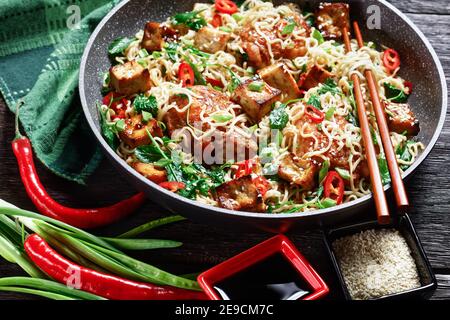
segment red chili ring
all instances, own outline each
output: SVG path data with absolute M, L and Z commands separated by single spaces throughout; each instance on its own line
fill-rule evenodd
M 238 11 L 238 7 L 237 6 L 233 1 L 229 0 L 216 0 L 215 3 L 215 7 L 217 11 L 223 13 L 228 14 L 232 14 L 237 12 Z
M 316 123 L 320 123 L 324 120 L 325 116 L 325 114 L 316 108 L 310 105 L 307 105 L 305 111 L 305 113 L 312 122 Z

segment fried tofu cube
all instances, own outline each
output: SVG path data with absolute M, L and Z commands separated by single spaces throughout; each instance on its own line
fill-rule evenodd
M 148 91 L 151 87 L 151 83 L 149 71 L 148 69 L 144 69 L 140 64 L 134 61 L 130 61 L 123 64 L 119 64 L 114 66 L 110 68 L 110 82 L 115 91 L 120 94 L 127 95 L 131 95 L 136 93 Z
M 167 181 L 167 175 L 165 170 L 157 167 L 152 164 L 140 162 L 134 162 L 131 166 L 138 172 L 145 177 L 154 182 L 159 184 L 165 181 Z
M 159 127 L 158 122 L 154 119 L 150 119 L 147 123 L 143 123 L 142 116 L 141 114 L 137 114 L 125 120 L 125 129 L 119 132 L 120 139 L 132 148 L 135 148 L 142 145 L 146 145 L 152 143 L 147 131 L 148 130 L 152 136 L 162 137 L 163 135 L 162 129 Z
M 300 95 L 300 91 L 296 82 L 294 78 L 287 69 L 282 63 L 278 63 L 264 68 L 258 71 L 259 76 L 267 83 L 271 86 L 278 89 L 282 91 L 283 97 L 283 102 L 284 102 L 298 98 Z
M 179 35 L 179 31 L 173 28 L 166 25 L 151 21 L 152 22 L 147 22 L 144 28 L 144 32 L 143 37 L 141 43 L 141 47 L 146 49 L 148 52 L 159 51 L 164 47 L 166 41 L 173 41 L 177 39 Z
M 250 176 L 246 176 L 241 178 L 224 183 L 216 189 L 216 198 L 219 204 L 223 208 L 238 211 L 265 212 L 267 209 L 262 196 L 259 192 L 257 187 Z
M 416 136 L 420 131 L 420 127 L 419 122 L 412 111 L 409 104 L 389 103 L 385 105 L 385 110 L 387 115 L 389 130 L 401 134 L 405 134 L 408 136 Z
M 320 31 L 321 31 L 325 38 L 332 39 L 341 39 L 343 35 L 342 31 L 344 27 L 350 30 L 349 5 L 345 3 L 321 3 L 316 13 L 316 23 Z
M 291 154 L 289 154 L 282 159 L 279 167 L 278 172 L 279 177 L 291 183 L 299 186 L 306 191 L 311 190 L 315 187 L 316 183 L 316 177 L 318 170 L 318 165 L 311 160 L 306 160 L 300 159 L 296 157 Z
M 147 22 L 144 28 L 144 32 L 143 37 L 141 43 L 141 47 L 145 49 L 150 52 L 155 51 L 160 51 L 163 47 L 164 39 L 163 34 L 163 30 L 158 22 Z
M 321 67 L 316 65 L 314 65 L 303 78 L 299 83 L 300 87 L 306 90 L 308 90 L 317 86 L 333 76 L 333 74 Z
M 224 51 L 228 42 L 230 38 L 230 34 L 226 32 L 214 28 L 206 27 L 202 27 L 196 34 L 194 40 L 195 46 L 202 51 L 210 53 L 215 53 L 219 51 Z
M 242 107 L 251 120 L 257 123 L 272 110 L 272 106 L 276 101 L 280 101 L 282 97 L 279 89 L 274 88 L 263 81 L 249 79 L 237 87 L 232 96 L 232 101 L 242 106 Z M 261 86 L 261 90 L 252 90 L 252 87 L 257 83 Z

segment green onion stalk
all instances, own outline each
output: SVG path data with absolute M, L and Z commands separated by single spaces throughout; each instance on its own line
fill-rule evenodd
M 32 294 L 51 299 L 64 300 L 93 300 L 104 299 L 95 295 L 71 288 L 51 280 L 35 266 L 24 251 L 23 244 L 29 232 L 36 233 L 45 240 L 56 250 L 79 265 L 102 272 L 110 273 L 132 280 L 147 282 L 159 285 L 166 285 L 193 290 L 200 290 L 198 283 L 188 277 L 178 276 L 128 256 L 121 250 L 143 250 L 180 247 L 182 243 L 177 241 L 157 239 L 140 239 L 132 238 L 152 229 L 166 224 L 184 220 L 182 216 L 172 216 L 152 221 L 132 229 L 116 237 L 99 237 L 59 221 L 30 211 L 20 209 L 11 204 L 0 199 L 0 256 L 12 263 L 18 264 L 30 277 L 20 277 L 0 278 L 0 291 L 18 292 Z

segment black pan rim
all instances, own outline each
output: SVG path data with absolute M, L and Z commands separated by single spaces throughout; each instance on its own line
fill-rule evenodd
M 196 208 L 219 214 L 223 214 L 246 218 L 256 218 L 268 220 L 296 219 L 310 217 L 317 217 L 339 213 L 339 211 L 367 204 L 372 201 L 372 194 L 367 195 L 358 199 L 331 208 L 297 213 L 256 213 L 240 211 L 234 211 L 204 204 L 197 201 L 188 199 L 167 190 L 152 182 L 141 175 L 123 161 L 107 144 L 97 127 L 90 113 L 89 107 L 87 103 L 85 91 L 85 71 L 86 63 L 91 48 L 96 39 L 98 34 L 113 15 L 129 2 L 134 0 L 124 0 L 111 10 L 101 21 L 97 26 L 91 35 L 86 46 L 81 60 L 79 80 L 79 91 L 82 107 L 88 124 L 104 151 L 131 175 L 142 183 L 148 186 L 157 193 L 163 193 L 195 209 Z M 424 34 L 420 30 L 409 18 L 393 5 L 384 0 L 378 0 L 379 3 L 385 6 L 392 11 L 408 24 L 419 37 L 427 48 L 431 55 L 439 73 L 440 80 L 442 91 L 442 106 L 438 124 L 432 137 L 425 149 L 411 167 L 407 169 L 403 177 L 404 180 L 411 176 L 413 172 L 417 169 L 428 156 L 435 145 L 440 135 L 445 122 L 447 110 L 448 98 L 447 84 L 442 65 L 435 51 Z M 390 183 L 384 187 L 385 192 L 392 191 Z

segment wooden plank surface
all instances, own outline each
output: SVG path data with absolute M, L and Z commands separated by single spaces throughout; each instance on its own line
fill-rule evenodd
M 442 135 L 432 153 L 409 181 L 407 185 L 412 205 L 411 216 L 428 255 L 438 276 L 439 287 L 432 299 L 450 299 L 450 203 L 448 193 L 450 189 L 450 174 L 447 167 L 450 162 L 450 126 L 447 120 Z M 270 236 L 262 233 L 239 233 L 189 222 L 182 222 L 152 232 L 150 236 L 183 241 L 185 245 L 180 248 L 146 253 L 138 256 L 156 265 L 175 272 L 184 273 L 200 271 L 238 253 Z M 133 189 L 117 175 L 109 163 L 104 161 L 100 168 L 90 180 L 86 188 L 65 181 L 53 175 L 38 164 L 38 171 L 44 184 L 52 196 L 64 203 L 74 206 L 95 206 L 110 203 L 133 193 Z M 450 82 L 450 51 L 447 46 L 450 39 L 450 2 L 446 0 L 427 1 L 411 0 L 392 0 L 391 2 L 409 16 L 427 36 L 437 52 L 443 64 L 448 79 Z M 17 166 L 10 147 L 10 142 L 14 136 L 13 117 L 6 109 L 3 100 L 0 100 L 0 176 L 2 180 L 0 184 L 0 198 L 4 199 L 27 209 L 34 209 L 27 197 L 18 176 Z M 338 298 L 342 297 L 319 230 L 312 230 L 307 232 L 287 234 L 330 285 L 332 290 L 331 298 Z M 133 217 L 119 224 L 100 231 L 101 233 L 111 235 L 148 220 L 167 214 L 164 210 L 150 202 Z M 20 268 L 0 260 L 0 276 L 20 275 Z M 33 298 L 16 294 L 0 293 L 0 299 L 14 299 Z

